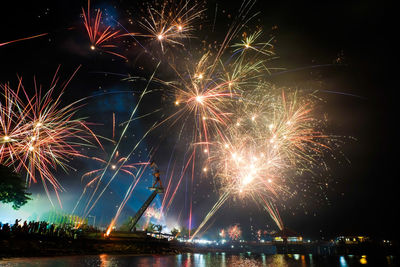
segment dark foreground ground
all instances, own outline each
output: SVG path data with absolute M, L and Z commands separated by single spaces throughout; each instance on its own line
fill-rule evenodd
M 175 242 L 169 242 L 166 240 L 162 240 L 149 237 L 145 238 L 119 239 L 93 239 L 89 238 L 69 239 L 65 239 L 46 237 L 47 238 L 39 237 L 28 237 L 26 238 L 12 238 L 0 240 L 0 257 L 18 257 L 47 256 L 97 254 L 105 253 L 110 254 L 176 254 L 180 253 L 191 252 L 192 250 Z

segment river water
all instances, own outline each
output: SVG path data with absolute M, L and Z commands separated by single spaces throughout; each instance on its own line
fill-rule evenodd
M 342 267 L 365 266 L 398 266 L 398 258 L 391 256 L 384 257 L 356 256 L 353 255 L 324 257 L 320 256 L 294 254 L 282 255 L 271 255 L 243 253 L 234 255 L 222 253 L 208 253 L 204 254 L 188 253 L 187 254 L 173 255 L 138 256 L 134 255 L 110 255 L 106 254 L 98 255 L 77 256 L 29 258 L 16 258 L 0 260 L 0 266 L 29 266 L 58 267 L 71 266 L 75 267 L 84 266 L 92 266 L 107 267 L 116 266 L 120 267 L 129 266 L 138 266 L 142 267 L 155 266 L 168 267 L 172 266 L 199 267 L 204 267 L 208 266 L 217 267 L 227 267 L 231 266 L 244 267 L 268 266 L 275 267 L 297 267 L 320 266 L 326 267 L 335 266 Z

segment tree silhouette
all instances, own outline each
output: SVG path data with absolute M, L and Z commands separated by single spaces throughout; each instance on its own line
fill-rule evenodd
M 146 228 L 146 231 L 150 232 L 154 232 L 156 229 L 156 225 L 151 222 L 149 222 Z
M 20 207 L 24 205 L 31 199 L 28 196 L 32 194 L 26 192 L 26 188 L 24 182 L 19 174 L 15 172 L 10 168 L 0 164 L 0 202 L 5 203 L 13 203 L 12 207 L 15 209 L 19 209 Z
M 180 232 L 179 230 L 180 229 L 174 228 L 171 230 L 171 234 L 176 237 L 177 237 Z

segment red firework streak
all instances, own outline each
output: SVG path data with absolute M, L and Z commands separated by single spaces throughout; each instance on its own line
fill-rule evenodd
M 193 161 L 194 159 L 194 152 L 193 152 L 187 162 L 184 169 L 183 170 L 179 179 L 177 186 L 176 186 L 174 191 L 171 196 L 169 201 L 165 208 L 166 212 L 168 212 L 168 210 L 174 198 L 179 187 L 184 176 L 185 176 L 186 170 L 189 165 L 192 159 Z M 165 199 L 168 196 L 164 196 Z
M 90 1 L 88 1 L 88 8 L 86 13 L 85 10 L 82 6 L 82 13 L 84 21 L 84 25 L 88 34 L 91 44 L 91 49 L 94 50 L 97 48 L 101 48 L 105 52 L 122 58 L 127 60 L 127 58 L 120 54 L 110 51 L 106 49 L 118 47 L 116 45 L 108 43 L 113 39 L 120 37 L 118 29 L 117 31 L 112 30 L 111 26 L 102 26 L 102 12 L 98 9 L 96 13 L 94 20 L 90 14 Z
M 13 43 L 26 40 L 32 39 L 43 36 L 48 35 L 48 33 L 44 33 L 40 34 L 28 37 L 18 39 L 2 43 L 0 43 L 0 47 L 3 46 Z

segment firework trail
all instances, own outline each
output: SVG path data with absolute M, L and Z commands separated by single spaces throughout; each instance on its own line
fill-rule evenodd
M 117 151 L 111 163 L 110 168 L 112 170 L 114 170 L 118 168 L 123 172 L 133 177 L 134 177 L 134 173 L 132 171 L 136 170 L 136 165 L 140 165 L 138 164 L 126 164 L 122 165 L 123 162 L 126 162 L 127 159 L 124 157 L 120 157 L 118 151 Z M 98 169 L 93 170 L 86 173 L 82 176 L 82 179 L 87 178 L 85 177 L 91 178 L 87 185 L 88 186 L 95 182 L 96 180 L 100 178 L 102 172 L 103 172 L 107 165 L 107 161 L 97 157 L 91 157 L 91 159 L 95 160 L 103 165 L 103 167 Z
M 18 90 L 15 94 L 7 83 L 0 86 L 3 90 L 4 104 L 0 103 L 0 112 L 1 116 L 0 121 L 1 126 L 0 153 L 0 162 L 13 161 L 19 156 L 21 147 L 19 140 L 23 140 L 25 136 L 29 134 L 29 130 L 25 123 L 26 112 L 21 107 L 20 99 L 18 97 Z M 19 89 L 21 85 L 21 80 L 18 88 Z
M 103 166 L 100 168 L 89 171 L 82 175 L 82 180 L 85 178 L 90 178 L 85 187 L 91 186 L 94 182 L 100 178 L 102 174 L 109 165 L 111 170 L 115 170 L 118 169 L 132 177 L 136 177 L 133 172 L 137 169 L 136 165 L 143 165 L 140 163 L 123 164 L 127 161 L 127 157 L 121 157 L 118 151 L 116 151 L 109 164 L 106 160 L 96 157 L 89 158 L 101 164 Z M 112 120 L 112 141 L 115 145 L 115 113 L 113 113 Z M 109 158 L 111 157 L 106 157 Z
M 259 198 L 255 197 L 253 197 L 253 199 L 255 202 L 259 202 L 262 206 L 268 213 L 274 221 L 280 230 L 283 230 L 284 228 L 283 222 L 281 218 L 278 210 L 276 206 L 272 200 L 264 197 L 263 195 L 258 195 Z
M 115 171 L 119 170 L 124 173 L 128 175 L 136 180 L 137 176 L 133 173 L 142 165 L 146 165 L 149 163 L 127 163 L 128 159 L 127 157 L 121 157 L 117 151 L 109 165 L 106 160 L 96 157 L 90 157 L 90 159 L 95 161 L 101 164 L 102 166 L 101 168 L 95 169 L 87 172 L 82 176 L 82 180 L 89 177 L 89 180 L 84 187 L 82 193 L 74 207 L 71 213 L 74 213 L 88 189 L 95 184 L 95 182 L 101 178 L 102 174 L 107 167 L 111 171 Z
M 0 43 L 0 47 L 3 46 L 13 43 L 22 41 L 36 38 L 48 35 L 48 33 L 43 33 L 41 34 L 40 34 L 28 37 L 18 39 L 2 43 Z
M 205 225 L 208 221 L 215 213 L 215 212 L 219 210 L 219 209 L 225 202 L 228 198 L 229 196 L 229 192 L 227 191 L 222 195 L 220 197 L 216 203 L 211 209 L 205 217 L 201 223 L 198 227 L 193 235 L 192 235 L 190 240 L 194 240 L 193 239 Z
M 154 130 L 156 123 L 154 123 L 145 133 L 140 140 L 139 140 L 128 154 L 126 158 L 122 161 L 121 165 L 117 168 L 113 175 L 103 189 L 99 194 L 85 214 L 85 217 L 87 217 L 92 209 L 94 208 L 98 201 L 104 193 L 113 180 L 114 180 L 121 168 L 136 150 L 144 139 L 145 139 L 150 132 Z M 149 162 L 146 162 L 142 163 L 138 163 L 138 165 L 148 165 L 151 163 Z M 102 175 L 98 180 L 102 179 L 103 173 Z M 88 206 L 89 205 L 85 206 L 88 207 Z M 94 195 L 93 193 L 92 196 Z
M 93 208 L 102 195 L 106 190 L 108 186 L 113 180 L 119 172 L 121 166 L 117 168 L 114 174 L 110 180 L 105 186 L 96 199 L 93 204 L 92 201 L 96 194 L 96 193 L 100 186 L 104 176 L 108 168 L 110 168 L 112 160 L 117 152 L 120 144 L 129 126 L 133 119 L 144 96 L 147 94 L 149 85 L 151 83 L 160 63 L 159 63 L 156 68 L 149 80 L 146 86 L 142 92 L 134 108 L 131 113 L 129 120 L 127 121 L 118 141 L 115 146 L 113 151 L 110 156 L 109 160 L 107 162 L 106 166 L 100 176 L 97 180 L 96 186 L 91 195 L 85 207 L 84 212 L 85 218 Z M 125 163 L 129 158 L 129 157 L 139 145 L 143 139 L 147 136 L 150 131 L 154 129 L 153 125 L 145 134 L 139 142 L 135 145 L 133 150 L 129 154 L 121 163 Z
M 115 225 L 119 217 L 119 216 L 125 205 L 130 198 L 132 194 L 132 193 L 143 174 L 147 166 L 147 165 L 142 168 L 139 169 L 136 176 L 136 179 L 133 180 L 126 193 L 121 203 L 118 208 L 118 209 L 109 226 L 106 231 L 105 235 L 108 236 Z

